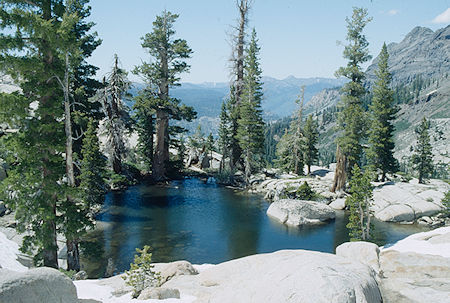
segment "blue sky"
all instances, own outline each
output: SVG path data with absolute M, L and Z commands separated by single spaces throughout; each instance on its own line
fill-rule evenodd
M 370 45 L 370 51 L 373 56 L 377 55 L 384 41 L 388 43 L 401 41 L 407 33 L 416 26 L 424 26 L 435 30 L 450 25 L 450 0 L 292 0 L 254 0 L 250 15 L 249 29 L 255 27 L 258 34 L 261 51 L 261 64 L 264 75 L 282 79 L 290 75 L 298 77 L 333 77 L 334 72 L 338 67 L 347 64 L 342 57 L 343 46 L 336 41 L 345 43 L 346 29 L 345 17 L 351 15 L 353 6 L 361 6 L 367 8 L 373 20 L 366 28 L 365 32 Z M 224 82 L 229 80 L 228 60 L 231 52 L 228 35 L 237 21 L 237 11 L 234 0 L 130 0 L 126 1 L 110 0 L 91 0 L 92 12 L 90 19 L 97 24 L 94 28 L 103 42 L 88 61 L 101 68 L 97 77 L 102 77 L 111 67 L 113 60 L 113 54 L 117 53 L 124 68 L 129 71 L 135 66 L 150 59 L 140 45 L 140 37 L 151 31 L 155 16 L 165 9 L 180 15 L 175 25 L 176 37 L 185 39 L 194 52 L 192 58 L 187 61 L 191 66 L 191 72 L 182 75 L 182 82 Z M 139 81 L 138 77 L 130 74 L 130 80 Z

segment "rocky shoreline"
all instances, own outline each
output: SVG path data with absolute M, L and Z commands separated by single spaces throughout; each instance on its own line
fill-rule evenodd
M 7 262 L 2 257 L 0 273 L 0 302 L 23 298 L 33 292 L 33 300 L 23 302 L 38 302 L 50 298 L 67 302 L 159 302 L 159 299 L 169 299 L 165 302 L 337 302 L 406 302 L 446 302 L 450 293 L 450 227 L 443 227 L 431 231 L 412 235 L 388 247 L 379 247 L 372 243 L 364 242 L 347 242 L 337 247 L 336 254 L 332 254 L 302 250 L 282 250 L 271 253 L 254 255 L 214 265 L 191 265 L 187 260 L 155 265 L 155 270 L 160 272 L 164 282 L 160 287 L 147 289 L 139 299 L 131 299 L 131 290 L 124 282 L 120 275 L 105 279 L 76 281 L 72 282 L 63 274 L 53 269 L 43 268 L 27 270 L 21 273 L 9 270 L 12 261 Z M 46 287 L 51 284 L 59 287 Z

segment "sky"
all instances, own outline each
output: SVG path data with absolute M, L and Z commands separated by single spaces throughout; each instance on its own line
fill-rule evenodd
M 371 55 L 375 57 L 379 52 L 383 43 L 399 42 L 416 26 L 428 27 L 434 30 L 450 25 L 450 0 L 254 0 L 249 16 L 248 32 L 255 27 L 261 48 L 260 59 L 263 75 L 283 79 L 291 75 L 299 78 L 314 77 L 334 77 L 334 72 L 346 63 L 342 56 L 346 34 L 346 17 L 352 15 L 352 6 L 365 7 L 373 19 L 365 29 Z M 176 38 L 185 39 L 193 50 L 192 58 L 186 60 L 191 66 L 190 72 L 181 75 L 181 81 L 194 83 L 213 82 L 226 82 L 230 80 L 229 64 L 228 60 L 231 54 L 230 35 L 238 21 L 238 12 L 234 0 L 91 0 L 92 11 L 89 20 L 96 23 L 94 29 L 103 41 L 88 61 L 100 68 L 97 77 L 100 78 L 111 69 L 114 53 L 118 54 L 122 67 L 129 72 L 143 61 L 150 62 L 151 58 L 141 46 L 141 37 L 152 30 L 152 22 L 164 9 L 180 15 L 175 24 Z M 129 73 L 130 80 L 142 82 L 139 76 Z

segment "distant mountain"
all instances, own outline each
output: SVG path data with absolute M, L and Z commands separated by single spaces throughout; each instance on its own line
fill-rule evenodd
M 300 93 L 301 86 L 305 85 L 305 103 L 307 103 L 312 97 L 323 89 L 335 87 L 343 85 L 346 81 L 342 79 L 320 78 L 298 78 L 290 76 L 285 79 L 280 80 L 270 77 L 263 77 L 263 86 L 264 98 L 262 104 L 264 115 L 266 120 L 274 120 L 282 117 L 291 115 L 297 106 L 295 101 Z M 212 83 L 211 82 L 198 84 L 188 83 L 183 83 L 179 86 L 171 89 L 171 96 L 179 99 L 185 104 L 194 107 L 198 114 L 198 120 L 191 123 L 182 123 L 182 125 L 190 130 L 195 130 L 199 122 L 206 133 L 212 132 L 217 135 L 218 122 L 222 101 L 228 97 L 229 93 L 229 84 L 224 82 L 218 83 Z M 138 91 L 145 86 L 140 83 L 134 83 L 129 93 L 136 95 Z
M 393 78 L 394 85 L 402 84 L 402 85 L 410 83 L 419 75 L 423 78 L 438 78 L 450 72 L 450 25 L 444 28 L 439 29 L 434 32 L 431 29 L 423 27 L 416 27 L 410 32 L 405 37 L 400 43 L 390 43 L 387 47 L 390 56 L 388 62 Z M 367 70 L 367 79 L 374 82 L 375 74 L 379 60 L 377 56 Z

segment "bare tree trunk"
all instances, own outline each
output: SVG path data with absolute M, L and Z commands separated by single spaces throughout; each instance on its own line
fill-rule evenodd
M 334 192 L 342 190 L 345 188 L 347 176 L 347 159 L 345 155 L 341 152 L 339 145 L 338 144 L 336 151 L 336 158 L 337 160 L 335 174 L 333 184 L 331 191 L 332 192 Z
M 167 180 L 167 170 L 166 166 L 169 160 L 169 138 L 168 129 L 169 117 L 168 113 L 162 110 L 157 110 L 156 117 L 156 142 L 152 173 L 153 177 L 156 182 Z
M 370 211 L 369 207 L 370 207 L 369 203 L 367 200 L 366 207 L 366 216 L 367 220 L 366 225 L 366 231 L 367 239 L 370 239 L 370 227 L 371 229 L 370 222 Z
M 365 228 L 364 221 L 364 216 L 365 214 L 363 209 L 362 208 L 361 202 L 359 200 L 358 205 L 360 221 L 360 228 L 362 236 L 362 240 L 366 240 Z
M 69 187 L 75 187 L 75 180 L 73 158 L 73 144 L 72 129 L 71 116 L 69 94 L 69 54 L 67 53 L 65 58 L 66 62 L 63 84 L 65 118 L 66 151 L 66 171 L 68 182 Z M 67 253 L 67 270 L 72 270 L 79 271 L 80 269 L 78 246 L 78 242 L 76 240 L 72 240 L 66 239 Z M 75 203 L 72 198 L 73 197 L 67 196 L 67 203 Z

